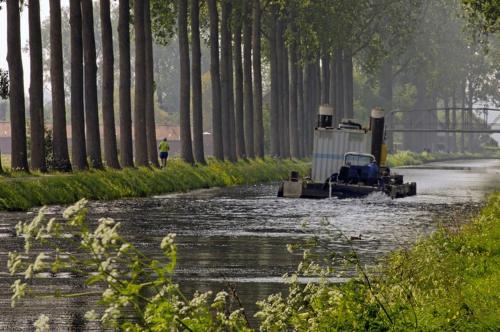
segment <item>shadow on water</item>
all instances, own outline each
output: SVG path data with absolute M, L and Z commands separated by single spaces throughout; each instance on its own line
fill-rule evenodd
M 289 254 L 285 244 L 303 242 L 317 234 L 334 251 L 342 253 L 349 250 L 348 243 L 335 237 L 330 238 L 324 227 L 330 227 L 332 232 L 341 231 L 348 237 L 362 235 L 361 240 L 356 240 L 353 244 L 363 263 L 372 264 L 392 250 L 410 245 L 436 228 L 435 216 L 445 217 L 460 209 L 477 206 L 486 192 L 498 187 L 499 161 L 480 161 L 452 162 L 468 168 L 439 169 L 439 164 L 446 167 L 447 163 L 435 163 L 433 169 L 401 169 L 397 171 L 405 175 L 406 180 L 418 182 L 418 196 L 395 200 L 380 196 L 372 196 L 364 199 L 320 200 L 276 199 L 277 184 L 214 189 L 148 198 L 120 200 L 109 202 L 91 202 L 90 218 L 94 220 L 105 215 L 122 222 L 122 234 L 151 256 L 160 255 L 159 244 L 166 233 L 176 233 L 179 253 L 176 278 L 186 293 L 208 290 L 217 291 L 226 288 L 228 282 L 235 285 L 240 298 L 252 317 L 256 309 L 255 302 L 270 294 L 286 290 L 280 278 L 285 273 L 294 271 L 301 257 L 300 253 Z M 23 301 L 15 310 L 10 308 L 9 284 L 13 281 L 6 268 L 7 252 L 13 250 L 22 250 L 22 240 L 15 237 L 14 227 L 17 221 L 33 218 L 34 213 L 0 213 L 0 330 L 30 330 L 35 319 L 42 313 L 49 314 L 53 330 L 100 330 L 98 325 L 84 323 L 83 314 L 92 307 L 95 298 Z M 82 287 L 82 280 L 63 275 L 53 278 L 49 277 L 35 280 L 42 288 L 56 286 L 77 291 Z M 63 207 L 50 207 L 50 214 L 60 214 Z M 300 227 L 307 220 L 307 228 Z M 354 271 L 344 271 L 348 276 Z M 331 226 L 324 226 L 325 219 Z

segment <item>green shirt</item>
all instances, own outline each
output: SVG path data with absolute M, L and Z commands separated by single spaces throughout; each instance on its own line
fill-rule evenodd
M 168 152 L 169 150 L 169 146 L 168 142 L 164 141 L 161 141 L 159 145 L 159 151 L 162 152 Z

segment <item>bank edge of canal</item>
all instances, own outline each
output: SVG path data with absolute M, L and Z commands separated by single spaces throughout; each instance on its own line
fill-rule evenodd
M 392 253 L 374 270 L 360 270 L 359 276 L 343 284 L 320 283 L 315 287 L 290 285 L 290 295 L 283 300 L 267 302 L 264 307 L 264 330 L 274 330 L 283 322 L 294 330 L 315 331 L 331 330 L 338 331 L 495 331 L 500 325 L 500 235 L 500 190 L 489 195 L 485 205 L 479 214 L 473 217 L 465 216 L 443 226 L 429 237 L 420 241 L 410 249 L 398 250 Z M 296 306 L 288 303 L 299 303 Z
M 73 203 L 83 198 L 91 200 L 111 200 L 132 197 L 141 197 L 206 188 L 254 184 L 281 180 L 287 178 L 291 170 L 298 170 L 303 176 L 310 167 L 310 162 L 306 160 L 299 160 L 268 158 L 249 160 L 241 160 L 235 163 L 210 160 L 206 165 L 191 165 L 175 159 L 169 162 L 166 169 L 160 169 L 143 167 L 118 170 L 108 169 L 69 173 L 52 174 L 36 176 L 24 176 L 5 178 L 0 179 L 0 210 L 14 211 L 19 210 L 25 210 L 36 206 Z

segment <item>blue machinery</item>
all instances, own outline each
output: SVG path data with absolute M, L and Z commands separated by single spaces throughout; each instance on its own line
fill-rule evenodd
M 374 192 L 381 192 L 393 198 L 416 195 L 416 183 L 404 183 L 402 175 L 392 174 L 390 169 L 385 166 L 387 151 L 383 143 L 384 137 L 384 112 L 380 109 L 374 109 L 371 113 L 369 128 L 364 128 L 360 125 L 350 120 L 341 122 L 337 128 L 332 126 L 333 109 L 327 106 L 320 106 L 317 126 L 314 133 L 314 144 L 311 176 L 300 180 L 297 172 L 292 172 L 289 180 L 283 182 L 278 192 L 279 197 L 307 198 L 350 197 L 362 197 Z

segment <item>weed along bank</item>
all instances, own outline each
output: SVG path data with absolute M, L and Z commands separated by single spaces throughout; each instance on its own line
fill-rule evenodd
M 303 175 L 311 165 L 307 161 L 285 160 L 267 158 L 248 161 L 240 161 L 236 163 L 211 161 L 206 165 L 199 165 L 193 166 L 176 159 L 169 161 L 168 167 L 164 169 L 146 168 L 134 168 L 119 170 L 108 169 L 104 171 L 95 170 L 68 174 L 56 174 L 33 176 L 4 178 L 0 179 L 0 210 L 24 210 L 37 206 L 59 204 L 69 204 L 84 198 L 92 200 L 109 200 L 127 197 L 142 197 L 174 192 L 183 192 L 196 189 L 262 183 L 284 179 L 292 169 L 299 169 Z

